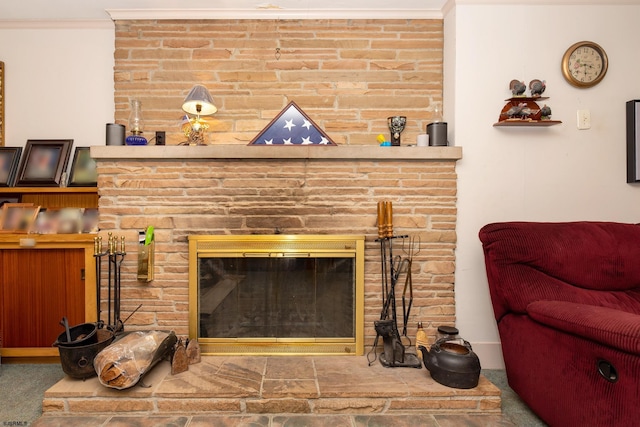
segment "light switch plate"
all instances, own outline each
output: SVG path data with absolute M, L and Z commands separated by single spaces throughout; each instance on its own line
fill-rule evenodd
M 588 110 L 577 110 L 577 127 L 579 130 L 583 130 L 590 129 L 591 125 L 590 111 Z

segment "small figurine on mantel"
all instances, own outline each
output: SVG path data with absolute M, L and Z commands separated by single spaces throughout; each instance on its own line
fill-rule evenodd
M 529 87 L 531 95 L 531 97 L 537 97 L 541 96 L 544 92 L 546 88 L 546 81 L 542 80 L 534 79 L 529 83 Z
M 512 79 L 509 85 L 509 87 L 513 96 L 516 97 L 524 96 L 524 92 L 525 92 L 527 87 L 524 81 L 520 81 L 516 79 Z
M 547 105 L 545 104 L 541 109 L 540 111 L 541 115 L 541 120 L 550 120 L 551 112 L 551 108 Z

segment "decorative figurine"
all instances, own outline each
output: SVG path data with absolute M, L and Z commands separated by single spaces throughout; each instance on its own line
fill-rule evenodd
M 551 108 L 545 104 L 541 109 L 540 111 L 541 115 L 541 120 L 549 120 L 552 113 L 551 112 Z
M 391 144 L 389 141 L 388 142 L 384 136 L 385 135 L 379 134 L 376 139 L 380 146 L 390 146 Z
M 542 95 L 546 88 L 546 81 L 542 80 L 534 79 L 529 83 L 529 87 L 530 91 L 532 97 L 538 97 Z
M 406 122 L 406 116 L 393 116 L 388 118 L 388 126 L 390 130 L 391 134 L 391 142 L 390 140 L 392 146 L 401 146 L 401 140 L 400 135 L 405 128 Z
M 504 114 L 510 119 L 526 119 L 530 117 L 528 116 L 535 115 L 539 110 L 534 110 L 528 106 L 526 102 L 520 102 L 519 104 L 511 106 Z
M 514 96 L 523 96 L 523 95 L 526 90 L 526 85 L 523 81 L 519 81 L 515 79 L 510 82 L 509 87 L 512 92 L 513 97 Z

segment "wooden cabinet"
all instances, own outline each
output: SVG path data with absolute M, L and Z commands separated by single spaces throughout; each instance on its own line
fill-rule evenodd
M 59 323 L 63 316 L 67 317 L 71 325 L 97 321 L 96 296 L 96 283 L 93 234 L 61 235 L 36 235 L 0 234 L 0 332 L 3 339 L 2 357 L 55 356 L 59 353 L 51 345 L 63 330 Z
M 0 349 L 2 357 L 37 357 L 58 356 L 58 351 L 52 344 L 63 330 L 59 323 L 63 316 L 67 317 L 71 325 L 96 321 L 96 278 L 94 252 L 94 234 L 24 234 L 0 233 L 0 335 L 2 342 Z M 44 208 L 60 208 L 67 207 L 98 208 L 97 188 L 93 187 L 63 188 L 12 188 L 0 188 L 0 201 L 12 201 L 33 203 Z

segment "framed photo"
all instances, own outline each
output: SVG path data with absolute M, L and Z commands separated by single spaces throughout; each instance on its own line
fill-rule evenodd
M 77 147 L 75 150 L 74 157 L 71 166 L 68 185 L 71 186 L 97 186 L 97 177 L 96 162 L 90 157 L 90 147 Z
M 73 140 L 28 140 L 24 152 L 23 160 L 17 178 L 16 186 L 60 186 L 62 182 L 62 177 L 67 165 L 69 158 Z
M 5 67 L 4 62 L 0 61 L 0 147 L 5 145 L 5 124 L 4 115 L 5 109 L 4 104 L 5 106 L 4 97 L 4 89 L 5 85 L 4 70 Z
M 9 187 L 13 186 L 22 151 L 22 147 L 0 147 L 0 187 Z
M 30 231 L 41 207 L 28 203 L 5 203 L 2 207 L 2 211 L 0 214 L 0 231 L 4 232 L 19 233 L 26 233 Z
M 631 100 L 626 103 L 626 112 L 627 160 L 627 183 L 635 183 L 640 182 L 640 100 Z

